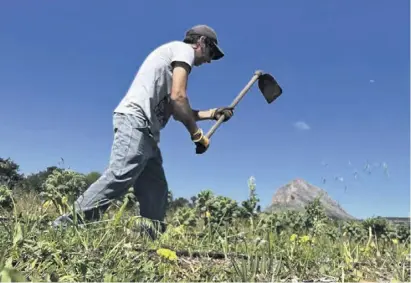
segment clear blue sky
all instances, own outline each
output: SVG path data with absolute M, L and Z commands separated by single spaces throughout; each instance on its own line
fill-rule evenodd
M 196 24 L 208 24 L 216 29 L 226 56 L 223 60 L 195 69 L 191 75 L 188 92 L 193 107 L 203 109 L 229 104 L 258 68 L 273 73 L 285 91 L 275 104 L 267 105 L 255 86 L 239 105 L 233 118 L 221 127 L 213 137 L 209 151 L 203 155 L 195 155 L 193 145 L 183 125 L 172 120 L 162 134 L 161 147 L 170 188 L 176 196 L 188 197 L 206 188 L 240 201 L 248 197 L 247 180 L 252 175 L 256 177 L 257 189 L 263 207 L 269 204 L 275 189 L 296 178 L 302 178 L 327 190 L 348 212 L 357 217 L 378 216 L 409 216 L 410 182 L 409 120 L 410 90 L 409 1 L 368 0 L 358 1 L 260 1 L 253 4 L 249 1 L 196 1 L 172 1 L 3 1 L 0 11 L 0 95 L 1 99 L 0 156 L 13 158 L 20 166 L 23 173 L 35 172 L 57 164 L 62 156 L 66 165 L 80 172 L 101 171 L 107 166 L 112 139 L 112 112 L 127 90 L 139 65 L 153 48 L 170 40 L 181 39 L 188 28 Z M 381 168 L 373 168 L 370 176 L 361 171 L 368 159 L 369 163 L 386 162 L 390 173 L 389 178 Z M 298 122 L 306 123 L 310 129 L 296 128 Z M 213 123 L 202 122 L 202 127 L 207 131 Z M 353 179 L 354 168 L 359 170 L 359 180 Z M 344 182 L 335 181 L 335 176 L 343 176 Z M 328 180 L 322 185 L 322 177 Z

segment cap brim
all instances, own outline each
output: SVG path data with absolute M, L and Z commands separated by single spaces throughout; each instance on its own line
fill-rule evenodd
M 225 55 L 223 51 L 218 45 L 214 43 L 214 47 L 215 53 L 212 59 L 213 60 L 217 60 L 221 59 Z

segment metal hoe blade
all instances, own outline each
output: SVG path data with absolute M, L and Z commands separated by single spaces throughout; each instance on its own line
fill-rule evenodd
M 267 73 L 265 73 L 259 77 L 258 84 L 258 86 L 261 92 L 266 100 L 269 104 L 276 100 L 282 93 L 282 89 L 277 82 L 274 77 Z
M 267 73 L 263 73 L 263 72 L 259 70 L 254 73 L 252 78 L 239 94 L 237 96 L 230 105 L 230 107 L 235 108 L 236 106 L 245 95 L 255 82 L 258 80 L 258 86 L 260 91 L 263 95 L 267 103 L 271 103 L 279 97 L 282 93 L 282 89 L 277 82 L 274 77 Z M 213 134 L 222 123 L 225 118 L 223 114 L 218 121 L 211 128 L 205 136 L 210 139 Z

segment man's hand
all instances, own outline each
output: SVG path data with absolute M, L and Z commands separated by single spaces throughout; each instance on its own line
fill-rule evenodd
M 208 148 L 210 143 L 208 138 L 204 135 L 202 130 L 200 129 L 198 129 L 198 131 L 192 135 L 191 140 L 195 143 L 196 147 L 196 154 L 203 154 Z
M 222 108 L 217 108 L 210 110 L 212 111 L 211 118 L 215 120 L 219 120 L 222 115 L 224 115 L 224 118 L 223 122 L 225 122 L 229 120 L 233 115 L 233 109 L 235 108 L 229 107 L 220 107 Z

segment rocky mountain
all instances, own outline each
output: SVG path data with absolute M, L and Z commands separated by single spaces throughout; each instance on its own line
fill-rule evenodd
M 320 197 L 320 199 L 325 208 L 326 213 L 329 217 L 346 220 L 355 218 L 347 213 L 336 201 L 331 198 L 325 190 L 310 184 L 304 180 L 300 179 L 296 179 L 278 189 L 273 196 L 271 204 L 267 210 L 270 211 L 275 211 L 291 209 L 292 210 L 303 210 L 305 206 L 308 202 L 313 200 L 317 197 Z

